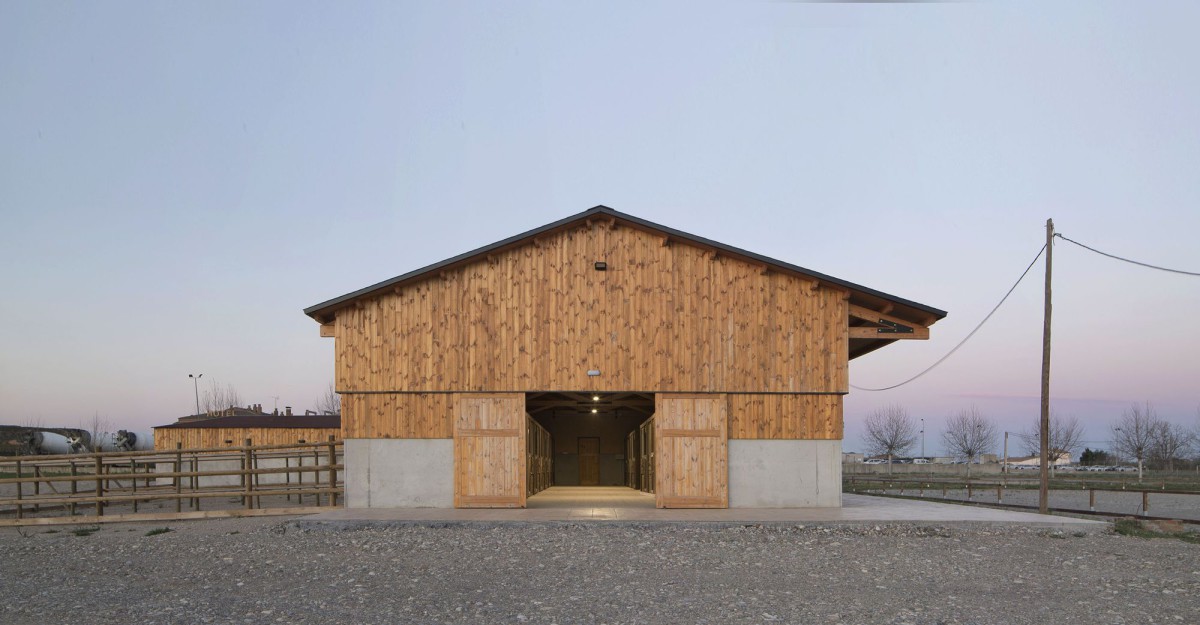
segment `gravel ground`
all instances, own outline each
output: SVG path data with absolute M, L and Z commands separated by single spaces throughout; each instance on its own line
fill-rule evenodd
M 173 523 L 169 533 L 147 537 L 151 524 L 114 524 L 86 537 L 38 528 L 0 530 L 0 624 L 77 623 L 692 623 L 1001 624 L 1200 623 L 1200 546 L 1173 539 L 1138 539 L 1102 532 L 1078 535 L 1018 527 L 924 527 L 912 525 L 706 528 L 569 525 L 474 527 L 411 527 L 346 531 L 306 531 L 276 519 L 232 519 Z

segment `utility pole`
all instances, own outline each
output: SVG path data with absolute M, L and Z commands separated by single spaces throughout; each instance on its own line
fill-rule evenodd
M 1048 514 L 1048 485 L 1049 479 L 1048 462 L 1050 370 L 1051 337 L 1052 291 L 1051 286 L 1054 227 L 1052 219 L 1046 221 L 1046 247 L 1044 320 L 1041 388 L 1040 441 L 1040 470 L 1039 513 Z
M 1008 448 L 1009 432 L 1005 430 L 1004 435 L 1004 440 L 1003 459 L 1002 472 L 1006 474 L 1008 471 Z
M 925 432 L 924 419 L 922 418 L 920 419 L 921 423 L 921 454 L 922 458 L 925 458 Z

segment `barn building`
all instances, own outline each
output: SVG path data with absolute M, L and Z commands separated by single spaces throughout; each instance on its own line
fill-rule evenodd
M 240 446 L 249 438 L 255 445 L 276 445 L 300 443 L 314 443 L 327 441 L 331 435 L 336 439 L 341 439 L 340 415 L 292 415 L 289 408 L 285 414 L 254 413 L 244 409 L 230 409 L 217 416 L 196 415 L 180 418 L 176 423 L 153 427 L 154 448 L 158 450 L 171 450 L 180 446 L 184 449 L 203 449 Z
M 321 336 L 335 339 L 335 384 L 342 398 L 342 436 L 345 440 L 347 505 L 351 507 L 525 507 L 527 499 L 550 485 L 621 485 L 652 493 L 657 507 L 791 507 L 840 505 L 843 397 L 849 392 L 848 361 L 901 339 L 925 339 L 943 311 L 599 206 L 573 216 L 310 307 L 303 312 L 319 322 Z

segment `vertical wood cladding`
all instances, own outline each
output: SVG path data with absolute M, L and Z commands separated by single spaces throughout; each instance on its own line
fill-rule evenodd
M 727 395 L 729 407 L 729 439 L 809 439 L 838 440 L 843 437 L 843 396 L 837 395 L 747 394 L 736 393 Z M 385 394 L 347 394 L 342 397 L 342 438 L 453 438 L 453 395 L 442 393 L 391 393 Z
M 209 428 L 155 428 L 154 433 L 154 449 L 159 450 L 173 450 L 179 442 L 184 449 L 194 449 L 242 446 L 247 438 L 255 445 L 294 444 L 303 441 L 310 443 L 325 442 L 331 435 L 341 441 L 341 430 L 333 428 Z
M 454 468 L 454 504 L 456 508 L 473 507 L 524 507 L 527 492 L 525 396 L 519 393 L 503 394 L 463 394 L 454 396 Z
M 381 394 L 345 394 L 341 395 L 342 423 L 342 437 L 347 439 L 368 438 L 453 438 L 454 401 L 451 393 L 385 393 Z
M 724 395 L 657 394 L 654 420 L 656 467 L 656 508 L 728 508 L 728 403 Z
M 407 416 L 387 417 L 388 399 L 352 395 L 357 391 L 606 391 L 772 393 L 847 393 L 847 304 L 840 291 L 800 278 L 634 228 L 593 222 L 466 264 L 336 312 L 336 385 L 367 421 L 399 419 L 396 425 L 344 422 L 347 433 L 378 428 L 380 436 L 449 435 L 438 419 L 415 428 Z M 404 398 L 391 410 L 406 411 L 414 402 Z M 608 264 L 605 272 L 594 269 L 597 260 Z M 601 376 L 587 376 L 587 370 L 600 370 Z

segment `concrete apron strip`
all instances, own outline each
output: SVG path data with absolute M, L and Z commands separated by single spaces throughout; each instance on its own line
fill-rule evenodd
M 449 509 L 445 508 L 339 509 L 295 520 L 292 524 L 304 529 L 347 529 L 412 526 L 443 527 L 455 526 L 476 527 L 581 524 L 598 526 L 695 527 L 723 528 L 756 525 L 772 526 L 885 524 L 898 523 L 927 525 L 1004 526 L 1048 527 L 1074 531 L 1100 531 L 1109 526 L 1103 521 L 935 503 L 900 500 L 859 495 L 843 495 L 843 508 L 749 508 L 697 510 L 593 507 L 509 509 Z

